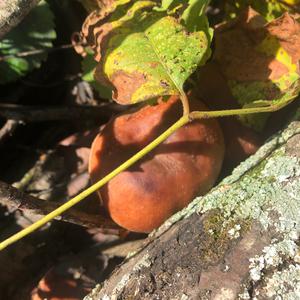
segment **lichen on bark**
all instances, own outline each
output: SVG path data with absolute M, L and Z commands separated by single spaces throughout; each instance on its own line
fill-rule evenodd
M 151 234 L 142 249 L 131 256 L 124 264 L 120 266 L 102 286 L 98 286 L 85 300 L 104 299 L 248 299 L 255 297 L 259 299 L 279 296 L 283 299 L 299 299 L 299 261 L 300 209 L 300 111 L 298 111 L 296 119 L 283 131 L 277 134 L 271 139 L 253 156 L 244 162 L 207 195 L 197 198 L 186 208 L 169 219 L 156 231 Z

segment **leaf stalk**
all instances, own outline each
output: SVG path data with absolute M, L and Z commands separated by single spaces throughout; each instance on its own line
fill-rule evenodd
M 164 132 L 149 144 L 103 178 L 70 200 L 36 222 L 0 243 L 0 251 L 40 228 L 78 203 L 102 187 L 116 176 L 142 158 L 166 139 L 177 130 L 191 121 L 198 119 L 206 119 L 218 117 L 241 115 L 260 113 L 267 112 L 272 112 L 278 110 L 293 100 L 293 98 L 289 101 L 257 107 L 227 110 L 213 111 L 194 111 L 189 113 L 185 113 L 182 117 Z

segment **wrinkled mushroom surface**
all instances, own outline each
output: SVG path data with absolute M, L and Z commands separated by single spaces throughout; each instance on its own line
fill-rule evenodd
M 149 232 L 163 223 L 167 218 L 187 205 L 195 196 L 204 194 L 210 190 L 218 177 L 222 164 L 224 153 L 223 135 L 216 120 L 211 119 L 192 122 L 176 131 L 164 142 L 130 168 L 115 177 L 98 192 L 106 209 L 113 220 L 122 227 L 135 232 Z M 94 182 L 105 176 L 129 158 L 148 144 L 180 118 L 182 114 L 182 105 L 177 97 L 173 96 L 166 102 L 160 101 L 158 105 L 152 106 L 148 105 L 136 111 L 119 116 L 111 120 L 95 139 L 92 145 L 89 167 L 90 176 Z M 206 108 L 200 101 L 193 99 L 190 104 L 192 110 L 206 110 Z

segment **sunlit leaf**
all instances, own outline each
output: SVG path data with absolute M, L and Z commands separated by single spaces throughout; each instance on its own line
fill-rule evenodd
M 0 57 L 6 56 L 5 60 L 0 60 L 0 83 L 6 83 L 17 79 L 33 69 L 40 67 L 42 61 L 44 61 L 47 57 L 47 52 L 23 57 L 13 57 L 17 54 L 34 50 L 46 50 L 52 47 L 52 41 L 56 38 L 56 34 L 54 30 L 54 26 L 53 15 L 48 4 L 45 1 L 41 1 L 18 26 L 6 35 L 0 42 Z
M 208 38 L 212 39 L 213 32 L 211 28 L 209 28 L 208 20 L 205 11 L 210 1 L 211 0 L 184 0 L 186 1 L 178 0 L 163 0 L 161 6 L 158 8 L 154 8 L 158 11 L 166 11 L 170 15 L 175 14 L 176 13 L 180 15 L 180 22 L 186 27 L 188 31 L 192 32 L 200 30 L 206 31 Z
M 157 8 L 154 8 L 158 11 L 166 11 L 170 9 L 173 4 L 174 7 L 174 2 L 176 6 L 177 5 L 180 3 L 178 0 L 162 0 L 161 2 L 161 6 Z
M 202 24 L 203 28 L 190 33 L 179 19 L 162 11 L 154 10 L 158 2 L 153 1 L 137 1 L 133 3 L 124 0 L 115 2 L 115 7 L 109 16 L 102 11 L 99 22 L 93 17 L 92 26 L 87 29 L 85 23 L 84 32 L 88 33 L 87 39 L 95 52 L 95 56 L 99 63 L 96 69 L 95 77 L 103 84 L 114 86 L 113 98 L 119 103 L 128 104 L 147 100 L 159 96 L 177 94 L 182 93 L 184 82 L 196 69 L 199 65 L 204 64 L 210 54 L 209 45 L 211 38 L 207 36 L 208 24 Z
M 296 5 L 300 3 L 300 0 L 283 0 L 281 1 L 289 5 Z
M 184 11 L 181 18 L 184 22 L 184 24 L 189 31 L 191 32 L 199 30 L 203 30 L 207 25 L 208 28 L 207 19 L 205 13 L 205 11 L 210 1 L 211 0 L 189 0 L 187 8 Z

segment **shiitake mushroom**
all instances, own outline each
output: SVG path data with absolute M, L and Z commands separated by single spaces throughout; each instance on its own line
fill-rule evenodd
M 208 192 L 217 180 L 222 165 L 224 154 L 224 145 L 223 136 L 217 120 L 212 119 L 208 120 L 196 120 L 179 129 L 147 155 L 128 169 L 119 174 L 99 190 L 99 195 L 110 217 L 119 225 L 131 231 L 140 232 L 149 232 L 159 226 L 170 216 L 184 207 L 196 196 Z M 105 176 L 148 144 L 179 119 L 182 114 L 182 108 L 179 98 L 172 95 L 167 101 L 159 100 L 157 105 L 148 105 L 132 112 L 115 117 L 105 126 L 93 141 L 89 164 L 89 170 L 91 177 L 94 182 Z M 204 104 L 191 97 L 190 104 L 192 110 L 207 110 Z

